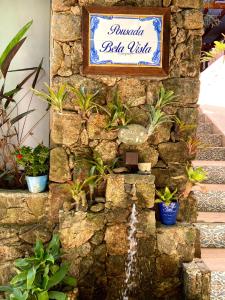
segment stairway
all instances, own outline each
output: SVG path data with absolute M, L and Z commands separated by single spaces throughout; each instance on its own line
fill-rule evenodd
M 195 187 L 194 194 L 198 202 L 198 219 L 195 225 L 200 229 L 201 245 L 201 255 L 204 262 L 207 265 L 211 272 L 211 300 L 225 300 L 225 148 L 223 142 L 224 138 L 221 134 L 217 132 L 213 124 L 204 114 L 200 114 L 197 135 L 203 143 L 207 144 L 207 148 L 198 151 L 196 159 L 192 164 L 196 167 L 203 167 L 208 174 L 208 178 L 199 188 Z

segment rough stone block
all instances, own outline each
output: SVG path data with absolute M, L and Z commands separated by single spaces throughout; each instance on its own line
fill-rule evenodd
M 80 115 L 72 112 L 62 112 L 64 113 L 53 112 L 52 116 L 51 131 L 51 140 L 53 144 L 63 144 L 67 146 L 77 143 L 80 136 L 82 124 L 82 120 Z
M 53 39 L 58 41 L 65 42 L 73 41 L 77 40 L 81 38 L 81 23 L 80 16 L 76 16 L 71 13 L 72 14 L 66 13 L 53 13 L 52 20 L 52 35 Z
M 12 263 L 10 262 L 6 263 L 5 261 L 4 263 L 0 265 L 0 285 L 7 285 L 13 276 L 14 274 L 15 276 L 15 269 Z
M 117 144 L 115 142 L 103 140 L 103 141 L 100 142 L 96 148 L 95 146 L 95 151 L 102 159 L 105 163 L 108 163 L 114 161 L 117 156 Z
M 175 94 L 177 97 L 175 100 L 177 101 L 177 105 L 193 104 L 197 103 L 199 94 L 200 86 L 200 82 L 198 79 L 182 78 L 174 78 L 163 81 L 164 88 L 168 90 L 173 90 Z
M 78 0 L 53 0 L 52 3 L 52 10 L 55 11 L 66 11 L 70 10 L 71 6 L 73 6 L 77 4 Z
M 16 190 L 15 191 L 9 190 L 0 190 L 0 224 L 18 224 L 20 225 L 37 223 L 45 217 L 46 212 L 46 208 L 48 205 L 48 193 L 43 193 L 33 194 L 28 192 Z
M 185 143 L 183 142 L 171 143 L 173 142 L 169 142 L 167 143 L 162 143 L 158 145 L 158 149 L 160 157 L 163 161 L 167 163 L 172 162 L 186 162 L 188 158 L 187 147 Z
M 194 259 L 192 262 L 183 264 L 183 273 L 184 289 L 185 299 L 188 300 L 209 300 L 210 298 L 211 290 L 210 286 L 211 278 L 211 272 L 201 259 Z
M 191 30 L 196 29 L 202 29 L 203 27 L 203 16 L 202 12 L 201 12 L 197 10 L 186 10 L 183 12 L 184 20 L 184 28 L 187 29 Z
M 177 6 L 181 8 L 193 8 L 198 9 L 202 8 L 203 4 L 203 1 L 201 0 L 173 0 L 173 5 Z
M 107 206 L 112 207 L 110 206 L 117 207 L 126 208 L 127 206 L 126 196 L 125 189 L 125 185 L 124 176 L 122 175 L 110 175 L 109 177 L 108 175 L 106 190 L 106 206 L 109 207 Z
M 134 106 L 138 106 L 146 103 L 146 88 L 144 83 L 137 79 L 130 78 L 128 79 L 122 79 L 118 84 L 118 92 L 120 96 L 122 101 L 127 105 L 132 107 Z
M 107 253 L 109 253 L 111 255 L 123 255 L 127 254 L 128 245 L 127 232 L 127 225 L 125 224 L 119 224 L 108 227 L 107 227 L 105 235 L 105 240 L 107 248 Z
M 49 189 L 50 190 L 49 197 L 49 218 L 52 224 L 53 223 L 57 224 L 59 220 L 59 211 L 63 208 L 63 204 L 71 201 L 71 194 L 69 190 L 68 184 L 50 184 Z
M 107 131 L 106 128 L 108 124 L 108 119 L 106 115 L 103 115 L 95 113 L 96 114 L 92 114 L 89 119 L 87 125 L 87 131 L 90 139 L 97 139 L 112 140 L 116 138 L 117 138 L 118 133 L 114 131 Z
M 49 179 L 52 181 L 60 183 L 63 183 L 67 181 L 71 180 L 71 176 L 69 167 L 67 154 L 65 150 L 63 148 L 59 147 L 52 149 L 50 153 L 50 166 Z
M 60 227 L 59 231 L 62 244 L 63 247 L 68 250 L 69 249 L 77 248 L 83 245 L 89 241 L 94 235 L 98 231 L 103 229 L 105 225 L 105 221 L 104 214 L 100 213 L 99 214 L 91 213 L 78 212 L 73 215 L 75 216 L 69 214 L 65 216 L 64 220 L 60 221 Z
M 198 234 L 197 229 L 192 225 L 179 223 L 175 226 L 167 226 L 161 225 L 157 230 L 157 246 L 158 252 L 162 255 L 172 256 L 175 255 L 183 262 L 189 262 L 193 260 L 195 254 L 195 250 L 196 240 L 198 238 Z
M 62 48 L 59 43 L 58 44 L 55 40 L 53 43 L 52 55 L 51 66 L 51 73 L 52 75 L 56 75 L 61 66 L 63 59 L 64 61 L 64 56 Z

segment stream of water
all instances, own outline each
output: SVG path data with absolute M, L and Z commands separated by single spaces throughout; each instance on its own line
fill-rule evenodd
M 124 284 L 125 288 L 122 294 L 122 299 L 124 300 L 128 300 L 129 298 L 129 294 L 135 289 L 136 285 L 137 265 L 137 255 L 136 257 L 137 251 L 137 242 L 136 235 L 137 229 L 136 225 L 138 222 L 138 214 L 135 203 L 133 203 L 132 207 L 132 211 L 130 216 L 129 225 L 129 231 L 128 236 L 129 246 L 128 253 L 125 270 L 125 274 L 126 276 Z

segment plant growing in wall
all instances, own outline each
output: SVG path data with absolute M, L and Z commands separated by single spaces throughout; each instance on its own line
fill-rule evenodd
M 132 120 L 132 118 L 128 116 L 129 109 L 127 105 L 123 104 L 120 97 L 118 93 L 118 91 L 116 91 L 113 96 L 113 97 L 112 101 L 108 102 L 107 107 L 107 113 L 109 116 L 109 120 L 107 125 L 107 129 L 111 130 L 112 129 L 116 129 L 127 126 Z
M 0 291 L 6 293 L 7 299 L 22 300 L 33 300 L 31 299 L 45 300 L 50 299 L 63 300 L 67 299 L 66 290 L 75 288 L 77 283 L 75 278 L 68 276 L 69 265 L 61 262 L 61 253 L 59 237 L 58 235 L 53 235 L 52 239 L 46 247 L 44 247 L 41 241 L 37 240 L 34 249 L 34 255 L 24 258 L 18 259 L 15 261 L 15 265 L 17 273 L 12 279 L 9 286 L 1 286 Z
M 40 144 L 33 149 L 27 146 L 23 146 L 15 151 L 16 162 L 24 168 L 29 191 L 33 193 L 43 192 L 46 188 L 48 176 L 49 164 L 49 148 L 41 144 Z
M 67 96 L 66 85 L 63 84 L 59 85 L 57 92 L 45 83 L 45 85 L 48 91 L 48 93 L 43 92 L 45 91 L 40 91 L 33 89 L 34 94 L 44 100 L 47 101 L 48 104 L 52 106 L 54 110 L 59 111 L 57 112 L 62 113 L 63 109 L 63 104 L 66 99 Z
M 23 107 L 23 111 L 19 113 L 19 104 L 21 109 L 21 103 L 25 97 L 29 95 L 30 91 L 26 92 L 24 95 L 20 96 L 26 83 L 32 78 L 31 88 L 35 88 L 39 78 L 40 72 L 42 68 L 42 60 L 38 67 L 32 68 L 25 68 L 14 70 L 9 69 L 14 58 L 26 40 L 25 34 L 26 34 L 33 22 L 31 21 L 21 28 L 17 34 L 13 38 L 0 56 L 0 132 L 0 183 L 4 188 L 8 186 L 13 187 L 17 187 L 21 186 L 21 173 L 18 168 L 13 154 L 18 147 L 25 142 L 28 137 L 32 134 L 34 130 L 45 116 L 47 113 L 46 111 L 35 124 L 25 132 L 27 117 L 35 110 L 31 108 L 33 97 L 33 93 L 31 93 L 30 100 Z M 22 80 L 16 83 L 14 87 L 10 90 L 7 90 L 7 79 L 10 72 L 19 72 L 22 71 L 30 71 L 30 73 Z
M 185 188 L 181 195 L 182 197 L 187 198 L 191 191 L 194 185 L 195 185 L 202 182 L 207 179 L 207 173 L 204 169 L 200 167 L 194 168 L 191 166 L 187 166 L 186 169 L 188 180 L 185 186 Z
M 155 104 L 148 107 L 149 119 L 149 124 L 147 128 L 137 124 L 130 124 L 120 130 L 118 135 L 120 142 L 130 145 L 135 145 L 142 144 L 147 141 L 147 140 L 154 132 L 158 127 L 164 123 L 172 122 L 172 116 L 168 115 L 164 112 L 164 108 L 169 105 L 173 104 L 175 101 L 175 96 L 173 91 L 167 91 L 162 87 L 159 92 L 157 100 Z
M 70 85 L 68 85 L 68 88 L 70 91 L 74 96 L 74 102 L 75 104 L 78 108 L 83 117 L 88 117 L 93 110 L 97 111 L 98 113 L 98 109 L 101 109 L 105 111 L 105 110 L 100 104 L 96 103 L 96 98 L 99 93 L 99 90 L 93 93 L 92 92 L 88 92 L 86 88 L 82 86 L 78 89 Z
M 159 209 L 160 219 L 163 224 L 168 225 L 173 225 L 176 223 L 176 219 L 178 212 L 179 207 L 178 198 L 178 193 L 177 189 L 171 191 L 169 187 L 166 186 L 164 190 L 158 191 L 160 190 L 156 190 L 156 196 L 157 194 L 158 198 L 156 198 L 155 203 L 158 203 Z

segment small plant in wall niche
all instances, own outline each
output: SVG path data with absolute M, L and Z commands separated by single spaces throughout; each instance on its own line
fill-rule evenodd
M 12 279 L 9 286 L 0 286 L 0 291 L 5 293 L 7 297 L 5 298 L 12 300 L 30 300 L 34 299 L 43 300 L 51 299 L 60 300 L 66 300 L 68 297 L 65 291 L 72 290 L 77 286 L 77 282 L 75 278 L 68 275 L 69 264 L 61 262 L 61 253 L 59 237 L 58 235 L 53 235 L 52 239 L 46 247 L 44 247 L 41 241 L 37 240 L 34 248 L 34 252 L 33 256 L 18 259 L 15 261 L 15 265 L 17 273 Z
M 158 203 L 159 209 L 160 219 L 163 224 L 168 225 L 172 225 L 176 223 L 176 219 L 178 212 L 179 207 L 178 198 L 178 194 L 177 189 L 171 191 L 169 187 L 166 186 L 165 189 L 160 191 L 156 190 L 156 194 L 158 197 L 155 201 L 155 203 Z
M 199 149 L 203 149 L 209 147 L 208 145 L 202 142 L 201 141 L 199 138 L 195 137 L 188 137 L 187 141 L 186 142 L 187 147 L 188 151 L 188 154 L 192 157 L 194 157 Z
M 74 101 L 75 105 L 79 108 L 80 111 L 84 116 L 89 115 L 90 112 L 95 109 L 97 112 L 98 110 L 99 109 L 103 109 L 103 107 L 95 102 L 96 97 L 99 93 L 99 90 L 93 93 L 89 92 L 83 87 L 82 86 L 78 89 L 70 85 L 68 85 L 68 89 L 73 93 L 75 97 Z
M 46 188 L 47 184 L 49 165 L 49 148 L 44 146 L 43 144 L 40 144 L 33 149 L 28 146 L 23 146 L 15 151 L 16 162 L 24 168 L 29 191 L 33 193 L 43 192 Z
M 175 138 L 178 140 L 188 141 L 187 140 L 189 137 L 191 132 L 197 128 L 197 125 L 195 124 L 188 124 L 186 123 L 176 116 L 175 115 L 174 120 L 176 126 L 175 131 Z
M 77 180 L 73 182 L 69 182 L 69 189 L 71 193 L 73 199 L 75 203 L 74 202 L 76 210 L 77 211 L 81 211 L 79 210 L 86 211 L 87 211 L 88 207 L 88 205 L 86 187 L 89 187 L 90 196 L 92 199 L 92 194 L 93 194 L 92 190 L 95 186 L 96 182 L 96 176 L 91 176 L 82 181 L 78 179 L 75 179 Z M 73 208 L 73 207 L 74 206 L 70 207 Z
M 187 166 L 186 169 L 188 180 L 185 186 L 185 188 L 182 194 L 183 197 L 186 198 L 187 198 L 191 191 L 194 185 L 195 185 L 202 182 L 207 179 L 207 173 L 204 169 L 200 167 L 194 168 L 191 166 Z
M 175 96 L 173 91 L 167 91 L 162 87 L 159 93 L 158 99 L 155 104 L 148 107 L 149 117 L 149 124 L 146 128 L 140 125 L 136 124 L 130 124 L 120 130 L 118 135 L 120 142 L 130 145 L 137 145 L 142 144 L 148 140 L 148 139 L 154 132 L 158 127 L 164 123 L 172 122 L 172 116 L 165 113 L 163 110 L 167 105 L 174 103 Z
M 107 109 L 109 117 L 109 121 L 107 127 L 107 129 L 117 129 L 123 127 L 124 127 L 130 123 L 131 123 L 132 119 L 128 116 L 129 109 L 126 105 L 122 103 L 121 99 L 118 93 L 118 91 L 117 90 L 114 94 L 112 101 L 108 102 Z
M 34 94 L 44 100 L 48 102 L 53 108 L 54 109 L 60 113 L 62 113 L 63 109 L 63 104 L 67 96 L 66 85 L 62 84 L 59 87 L 57 91 L 56 91 L 49 86 L 45 82 L 45 85 L 48 91 L 48 93 L 47 93 L 33 89 Z

